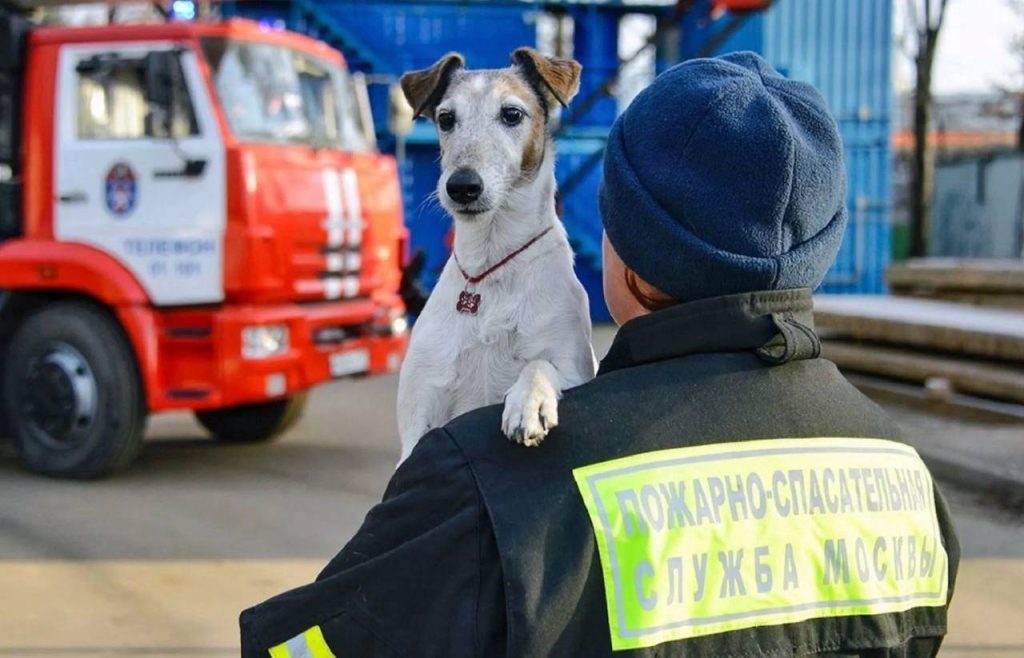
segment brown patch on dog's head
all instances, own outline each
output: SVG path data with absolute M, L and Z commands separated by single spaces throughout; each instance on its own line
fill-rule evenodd
M 546 57 L 534 49 L 523 47 L 513 52 L 511 58 L 515 70 L 519 76 L 529 87 L 542 110 L 545 125 L 551 110 L 558 105 L 566 108 L 579 89 L 582 66 L 574 60 L 566 60 Z M 538 121 L 534 124 L 530 139 L 524 148 L 522 170 L 524 178 L 532 178 L 543 160 L 546 149 L 548 137 L 542 123 Z
M 546 57 L 534 49 L 523 47 L 513 52 L 512 61 L 535 90 L 551 107 L 557 103 L 566 108 L 579 89 L 582 66 L 576 61 Z
M 545 154 L 548 137 L 545 129 L 547 110 L 529 83 L 521 76 L 510 70 L 504 70 L 499 72 L 492 88 L 494 93 L 500 98 L 511 96 L 521 99 L 527 106 L 525 110 L 529 118 L 529 134 L 523 145 L 520 170 L 521 177 L 525 180 L 532 180 L 539 168 Z
M 454 73 L 465 66 L 465 60 L 461 55 L 453 52 L 444 56 L 429 68 L 406 73 L 400 78 L 400 85 L 409 103 L 414 108 L 414 116 L 424 116 L 433 120 L 433 112 L 437 105 L 442 99 Z
M 522 178 L 526 180 L 532 180 L 538 172 L 546 151 L 548 136 L 544 129 L 543 121 L 537 118 L 531 128 L 531 132 L 528 140 L 524 145 L 520 170 Z

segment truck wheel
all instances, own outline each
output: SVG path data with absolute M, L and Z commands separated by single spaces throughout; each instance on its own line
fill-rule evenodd
M 305 392 L 289 398 L 260 403 L 242 405 L 220 409 L 195 412 L 195 416 L 199 423 L 218 440 L 230 443 L 252 443 L 267 442 L 277 438 L 297 423 L 306 405 L 307 397 Z
M 6 411 L 4 403 L 4 378 L 3 373 L 6 372 L 5 351 L 4 345 L 0 341 L 0 444 L 5 443 L 9 440 L 12 434 L 11 430 L 6 418 Z
M 50 476 L 76 478 L 97 478 L 127 466 L 139 452 L 146 416 L 143 392 L 133 352 L 117 322 L 99 308 L 80 302 L 59 302 L 37 311 L 23 321 L 10 341 L 3 381 L 3 407 L 13 434 L 15 448 L 27 469 Z

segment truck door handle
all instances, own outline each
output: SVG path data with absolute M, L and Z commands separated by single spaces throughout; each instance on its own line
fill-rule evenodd
M 78 191 L 62 194 L 58 196 L 58 201 L 61 203 L 84 203 L 88 201 L 87 195 L 84 192 Z
M 154 177 L 159 179 L 164 178 L 197 178 L 202 176 L 205 170 L 207 163 L 207 159 L 190 159 L 186 160 L 181 170 L 158 170 L 154 172 Z

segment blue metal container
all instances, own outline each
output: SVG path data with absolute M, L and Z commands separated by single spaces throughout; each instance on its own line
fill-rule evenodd
M 602 178 L 601 161 L 605 143 L 603 138 L 569 134 L 558 142 L 558 156 L 556 168 L 556 179 L 560 188 L 568 192 L 559 196 L 559 214 L 568 232 L 575 257 L 575 271 L 588 293 L 591 309 L 591 317 L 596 321 L 607 321 L 611 319 L 604 301 L 602 283 L 602 252 L 601 247 L 602 229 L 597 202 L 598 189 Z
M 577 7 L 571 13 L 574 20 L 573 45 L 573 57 L 582 64 L 585 73 L 581 80 L 578 99 L 587 99 L 602 88 L 606 81 L 613 79 L 618 66 L 618 43 L 619 17 L 617 13 L 608 12 L 595 4 L 585 7 Z M 617 99 L 602 92 L 588 108 L 571 107 L 570 114 L 574 127 L 596 127 L 605 132 L 617 115 Z
M 685 57 L 749 50 L 759 52 L 784 75 L 813 84 L 822 92 L 838 124 L 844 143 L 849 185 L 848 200 L 850 223 L 835 265 L 826 278 L 822 291 L 832 293 L 880 293 L 885 291 L 884 274 L 890 258 L 890 178 L 891 174 L 890 125 L 892 102 L 891 65 L 892 35 L 892 0 L 777 0 L 768 11 L 743 18 L 739 28 L 709 53 L 704 50 L 732 20 L 727 16 L 712 22 L 707 17 L 708 1 L 704 0 L 683 19 L 681 51 Z

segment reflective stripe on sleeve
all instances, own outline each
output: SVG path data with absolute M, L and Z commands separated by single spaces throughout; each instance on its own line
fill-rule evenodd
M 270 658 L 337 658 L 327 644 L 320 627 L 316 625 L 287 641 L 269 649 Z

